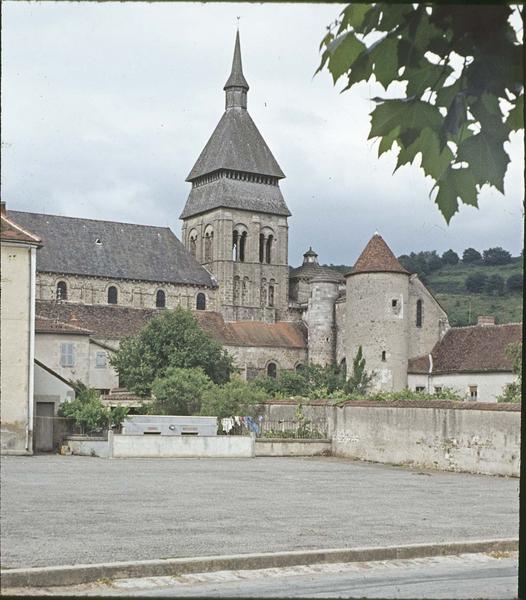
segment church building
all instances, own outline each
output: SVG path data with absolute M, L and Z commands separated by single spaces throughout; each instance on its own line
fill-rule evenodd
M 510 325 L 500 337 L 494 360 L 479 365 L 475 356 L 463 372 L 462 346 L 451 330 L 445 311 L 416 275 L 405 270 L 379 233 L 375 233 L 360 255 L 347 275 L 319 264 L 317 253 L 309 247 L 299 267 L 289 267 L 288 242 L 290 213 L 279 185 L 285 175 L 248 112 L 249 86 L 243 72 L 239 32 L 236 36 L 231 72 L 225 84 L 225 111 L 186 179 L 192 187 L 180 217 L 182 221 L 181 241 L 169 228 L 9 210 L 7 217 L 41 241 L 36 258 L 35 359 L 65 381 L 80 379 L 106 396 L 120 385 L 107 357 L 118 348 L 121 338 L 136 334 L 158 312 L 180 306 L 192 310 L 203 328 L 226 347 L 241 375 L 248 379 L 264 374 L 275 377 L 283 370 L 297 370 L 307 363 L 350 367 L 360 345 L 377 389 L 396 391 L 408 387 L 433 390 L 433 355 L 448 356 L 448 344 L 454 344 L 459 360 L 442 361 L 442 374 L 453 388 L 456 376 L 461 374 L 461 392 L 468 395 L 477 383 L 477 374 L 499 372 L 499 387 L 514 380 L 511 365 L 504 356 L 505 342 L 520 341 L 520 325 Z M 476 329 L 475 339 L 491 357 L 492 334 L 499 326 L 490 323 Z M 494 385 L 491 392 L 474 399 L 494 402 L 496 394 Z

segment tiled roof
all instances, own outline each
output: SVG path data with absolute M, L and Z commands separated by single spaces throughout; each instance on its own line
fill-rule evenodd
M 37 236 L 21 226 L 12 219 L 12 211 L 9 211 L 9 214 L 2 212 L 1 217 L 1 223 L 0 236 L 2 241 L 20 242 L 32 244 L 39 246 L 41 245 L 41 239 Z M 1 210 L 4 210 L 5 205 L 3 205 Z
M 191 181 L 201 176 L 221 169 L 225 169 L 281 178 L 285 176 L 247 110 L 243 108 L 234 108 L 225 111 L 219 122 L 188 176 L 186 181 Z
M 44 246 L 39 252 L 37 258 L 37 271 L 157 282 L 206 286 L 212 287 L 216 285 L 212 277 L 185 248 L 169 228 L 32 213 L 11 211 L 10 215 L 25 228 L 32 230 L 42 238 Z
M 223 207 L 263 213 L 287 216 L 291 214 L 285 202 L 280 189 L 277 185 L 273 185 L 233 179 L 222 177 L 209 183 L 197 187 L 193 187 L 180 217 L 182 219 L 219 207 Z
M 410 274 L 400 263 L 381 236 L 377 233 L 375 233 L 362 252 L 351 271 L 347 275 L 352 275 L 360 273 L 379 272 L 393 272 L 406 274 Z
M 138 333 L 152 317 L 161 313 L 157 309 L 141 309 L 110 305 L 88 305 L 50 301 L 37 301 L 37 314 L 70 324 L 72 316 L 76 318 L 78 325 L 90 330 L 94 338 L 118 340 Z M 306 330 L 300 322 L 280 322 L 273 324 L 253 321 L 229 323 L 225 322 L 221 314 L 213 311 L 195 311 L 194 314 L 202 328 L 222 345 L 298 348 L 306 348 L 307 343 Z
M 37 314 L 35 318 L 35 333 L 58 333 L 76 335 L 90 335 L 92 331 L 78 326 L 78 321 L 73 314 L 69 322 L 60 321 L 47 317 L 42 316 Z
M 322 266 L 316 263 L 305 263 L 299 267 L 291 269 L 289 276 L 290 279 L 305 279 L 310 280 L 315 277 L 320 276 L 324 276 L 332 278 L 343 283 L 345 280 L 344 276 L 336 270 L 326 266 Z
M 506 355 L 506 350 L 509 345 L 522 340 L 522 324 L 504 324 L 502 325 L 481 325 L 466 327 L 451 328 L 446 333 L 442 340 L 437 343 L 432 351 L 432 374 L 440 374 L 471 372 L 512 372 L 512 361 Z M 428 355 L 409 359 L 408 372 L 416 374 L 421 373 L 429 373 L 429 360 Z

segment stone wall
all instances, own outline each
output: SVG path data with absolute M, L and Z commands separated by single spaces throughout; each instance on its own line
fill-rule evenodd
M 195 311 L 197 294 L 201 292 L 206 296 L 206 310 L 217 310 L 216 289 L 187 285 L 180 285 L 158 282 L 151 282 L 70 275 L 61 275 L 53 273 L 37 272 L 37 300 L 55 300 L 58 281 L 64 281 L 67 286 L 67 301 L 86 304 L 108 304 L 108 289 L 111 285 L 118 289 L 118 305 L 139 308 L 156 308 L 156 295 L 158 290 L 164 290 L 166 301 L 166 308 L 176 308 L 178 305 Z
M 335 302 L 339 293 L 337 281 L 322 281 L 315 277 L 310 283 L 311 292 L 308 302 L 308 308 L 306 319 L 308 330 L 308 351 L 309 363 L 325 366 L 334 364 L 336 347 Z
M 271 362 L 276 363 L 278 377 L 281 370 L 293 370 L 299 365 L 305 365 L 307 362 L 307 349 L 298 348 L 261 347 L 243 346 L 224 346 L 225 350 L 233 357 L 235 366 L 240 372 L 243 378 L 252 379 L 261 374 L 266 374 L 267 365 Z

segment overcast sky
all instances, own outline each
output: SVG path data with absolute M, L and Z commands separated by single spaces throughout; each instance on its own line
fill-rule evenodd
M 310 244 L 319 252 L 321 262 L 352 264 L 375 230 L 379 231 L 397 255 L 411 251 L 503 247 L 517 255 L 522 247 L 523 141 L 518 133 L 506 147 L 512 159 L 505 180 L 505 196 L 490 188 L 482 192 L 479 210 L 464 205 L 448 227 L 428 195 L 432 184 L 416 166 L 405 166 L 392 176 L 396 159 L 392 152 L 377 159 L 377 143 L 367 141 L 371 98 L 383 91 L 374 84 L 363 84 L 341 95 L 326 72 L 312 77 L 319 63 L 318 47 L 327 25 L 345 5 L 196 4 L 192 3 L 2 2 L 2 198 L 11 209 L 167 226 L 180 235 L 180 215 L 190 188 L 185 179 L 225 109 L 223 87 L 230 70 L 237 18 L 239 15 L 244 73 L 249 84 L 248 109 L 287 177 L 280 185 L 293 216 L 289 221 L 289 262 L 296 267 Z

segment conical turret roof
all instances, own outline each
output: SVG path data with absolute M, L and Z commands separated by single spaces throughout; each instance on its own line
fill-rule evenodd
M 244 87 L 248 92 L 249 86 L 243 74 L 242 66 L 239 31 L 237 31 L 232 66 L 231 73 L 224 87 L 225 92 L 229 87 Z
M 409 273 L 400 263 L 382 237 L 377 233 L 375 233 L 362 252 L 351 271 L 346 276 L 362 273 L 379 272 L 389 272 L 400 273 L 409 275 Z

